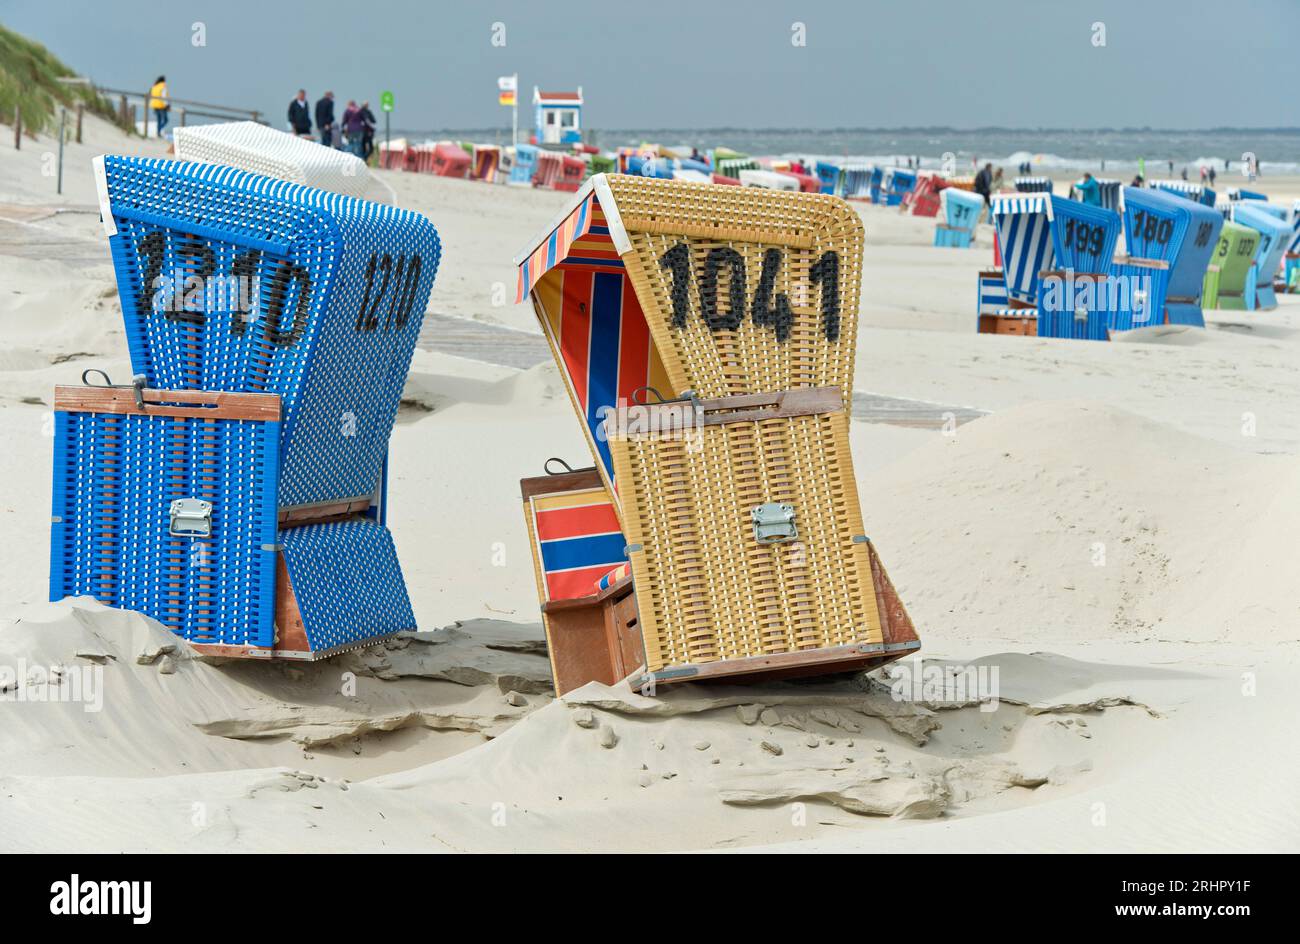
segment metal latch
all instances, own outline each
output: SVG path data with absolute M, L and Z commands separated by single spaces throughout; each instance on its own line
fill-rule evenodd
M 174 536 L 187 537 L 206 537 L 211 535 L 211 519 L 212 505 L 209 501 L 192 498 L 175 499 L 170 505 L 170 516 L 169 533 Z
M 751 513 L 754 526 L 754 533 L 756 541 L 761 544 L 770 544 L 796 540 L 797 535 L 793 505 L 784 503 L 770 502 L 755 507 Z

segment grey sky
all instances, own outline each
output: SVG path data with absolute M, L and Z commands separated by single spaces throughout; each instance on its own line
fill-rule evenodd
M 496 76 L 520 73 L 522 128 L 531 123 L 525 107 L 534 84 L 559 89 L 584 86 L 587 125 L 596 128 L 999 126 L 1085 128 L 1139 126 L 1178 128 L 1296 126 L 1298 0 L 886 0 L 728 3 L 723 0 L 464 2 L 213 0 L 0 0 L 0 22 L 44 43 L 72 66 L 104 85 L 142 89 L 163 72 L 174 96 L 263 109 L 278 128 L 294 90 L 305 85 L 313 101 L 327 86 L 340 98 L 377 101 L 382 88 L 396 93 L 395 126 L 417 129 L 509 127 L 509 110 L 496 104 Z M 1091 42 L 1093 22 L 1105 23 L 1107 45 L 1100 49 Z M 807 46 L 792 46 L 792 23 L 806 23 Z M 506 47 L 490 45 L 495 21 L 506 23 Z M 206 24 L 207 47 L 190 44 L 195 21 Z

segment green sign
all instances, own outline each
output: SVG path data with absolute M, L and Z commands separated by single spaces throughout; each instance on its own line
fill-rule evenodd
M 392 112 L 394 109 L 394 97 L 392 91 L 383 91 L 381 94 L 381 110 L 385 112 Z

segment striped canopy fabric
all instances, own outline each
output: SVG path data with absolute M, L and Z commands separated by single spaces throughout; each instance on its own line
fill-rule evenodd
M 1296 200 L 1293 204 L 1291 212 L 1292 226 L 1292 234 L 1287 247 L 1287 254 L 1293 254 L 1300 253 L 1300 200 Z
M 608 589 L 615 584 L 626 577 L 631 573 L 630 563 L 624 563 L 619 565 L 598 579 L 596 583 L 596 591 L 602 591 Z
M 1017 192 L 1026 193 L 1052 192 L 1053 188 L 1052 180 L 1047 177 L 1039 176 L 1035 177 L 1018 177 L 1013 180 Z
M 500 171 L 501 148 L 491 145 L 476 145 L 474 148 L 471 172 L 471 178 L 477 180 L 490 183 L 496 182 Z
M 603 488 L 537 495 L 528 500 L 533 549 L 544 602 L 589 596 L 598 591 L 600 581 L 621 565 L 626 565 L 625 543 L 613 502 Z
M 664 392 L 670 389 L 662 362 L 651 341 L 648 323 L 611 237 L 605 214 L 593 189 L 519 266 L 517 302 L 534 293 L 545 334 L 565 377 L 567 387 L 606 482 L 614 487 L 612 461 L 602 426 L 605 413 L 621 403 L 630 404 L 637 389 L 648 386 Z
M 982 315 L 989 314 L 999 314 L 1008 307 L 1008 298 L 1005 280 L 1003 274 L 999 271 L 994 272 L 981 272 L 978 281 L 978 313 Z
M 842 188 L 839 195 L 847 198 L 852 197 L 869 197 L 873 170 L 869 165 L 850 165 L 842 168 Z
M 992 211 L 1001 249 L 1008 297 L 1031 303 L 1035 302 L 1040 272 L 1051 267 L 1054 260 L 1052 230 L 1053 198 L 1048 194 L 995 196 L 992 201 Z
M 618 255 L 609 239 L 609 229 L 592 191 L 576 208 L 569 212 L 551 232 L 518 267 L 516 304 L 527 298 L 533 287 L 546 272 L 568 259 L 571 247 L 577 257 L 621 269 Z M 582 240 L 581 244 L 574 249 L 574 243 Z
M 1093 178 L 1098 185 L 1100 205 L 1107 209 L 1120 212 L 1120 196 L 1123 185 L 1121 180 Z M 1072 186 L 1070 192 L 1070 199 L 1078 199 L 1078 191 Z

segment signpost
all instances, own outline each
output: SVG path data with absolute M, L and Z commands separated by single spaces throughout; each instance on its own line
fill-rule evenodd
M 391 149 L 390 128 L 390 117 L 394 107 L 394 97 L 391 91 L 381 91 L 380 105 L 381 109 L 385 114 L 385 147 L 386 151 Z
M 499 100 L 499 105 L 512 107 L 512 133 L 511 146 L 517 145 L 517 120 L 518 108 L 517 104 L 518 92 L 518 75 L 514 74 L 510 76 L 503 76 L 498 78 Z

